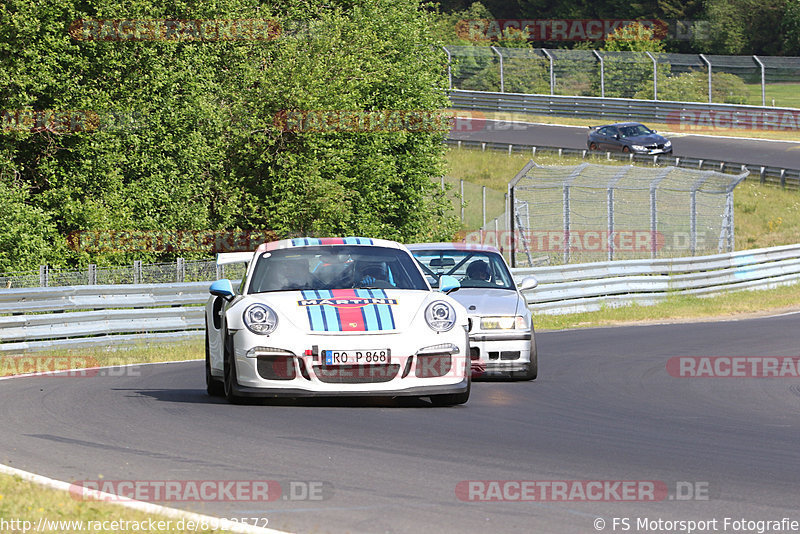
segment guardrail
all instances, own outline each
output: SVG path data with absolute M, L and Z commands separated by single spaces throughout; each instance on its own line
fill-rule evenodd
M 449 94 L 453 109 L 473 110 L 499 112 L 514 112 L 565 117 L 599 119 L 610 117 L 615 120 L 652 121 L 676 124 L 695 124 L 705 113 L 713 126 L 722 121 L 729 126 L 735 124 L 751 124 L 755 121 L 780 129 L 791 126 L 793 130 L 798 130 L 798 109 L 745 105 L 614 98 L 567 96 L 515 93 L 501 93 L 478 91 L 451 90 Z M 785 122 L 791 118 L 791 123 Z
M 673 165 L 678 167 L 739 173 L 744 170 L 750 170 L 751 174 L 747 179 L 752 181 L 757 179 L 761 184 L 773 185 L 792 190 L 800 189 L 800 169 L 785 168 L 709 159 L 662 155 L 627 154 L 614 152 L 598 152 L 580 149 L 522 144 L 514 144 L 468 140 L 445 139 L 447 144 L 461 148 L 472 148 L 484 150 L 502 151 L 509 154 L 516 153 L 530 153 L 532 157 L 539 153 L 553 154 L 558 156 L 571 155 L 580 156 L 584 159 L 588 157 L 599 157 L 611 160 L 644 163 L 656 165 Z
M 515 278 L 534 275 L 540 283 L 538 287 L 526 293 L 528 305 L 535 312 L 551 314 L 574 313 L 600 310 L 603 305 L 613 307 L 636 303 L 644 305 L 657 303 L 672 295 L 708 295 L 738 289 L 764 289 L 797 282 L 800 278 L 800 244 L 705 256 L 651 260 L 630 260 L 512 269 Z
M 113 345 L 172 340 L 201 335 L 204 327 L 203 304 L 208 297 L 209 282 L 131 285 L 73 286 L 54 288 L 35 288 L 0 290 L 0 310 L 8 315 L 0 316 L 0 354 L 106 345 Z

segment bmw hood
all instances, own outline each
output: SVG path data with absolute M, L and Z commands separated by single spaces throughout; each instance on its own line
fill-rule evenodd
M 512 315 L 523 314 L 525 307 L 525 303 L 521 301 L 516 290 L 496 289 L 474 288 L 462 288 L 449 294 L 449 295 L 466 308 L 469 315 L 479 315 L 483 316 L 496 315 Z
M 637 145 L 661 144 L 665 144 L 668 140 L 666 138 L 658 134 L 651 134 L 647 135 L 643 135 L 625 138 L 625 140 Z
M 280 321 L 288 321 L 297 329 L 310 334 L 346 334 L 394 332 L 408 330 L 413 320 L 424 312 L 424 306 L 435 300 L 441 299 L 443 295 L 422 290 L 372 289 L 343 289 L 341 290 L 312 290 L 275 292 L 250 295 L 245 299 L 244 307 L 256 302 L 268 305 L 277 313 L 280 327 Z

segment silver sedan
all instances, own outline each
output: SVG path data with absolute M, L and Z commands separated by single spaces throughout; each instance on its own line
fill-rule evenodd
M 457 277 L 461 286 L 449 294 L 467 309 L 471 324 L 470 335 L 470 355 L 473 378 L 507 377 L 515 379 L 534 380 L 538 373 L 538 360 L 532 316 L 521 291 L 536 287 L 537 281 L 532 277 L 525 277 L 517 287 L 503 257 L 497 249 L 489 246 L 454 243 L 426 243 L 406 245 L 418 262 L 432 287 L 438 287 L 439 279 L 445 275 Z

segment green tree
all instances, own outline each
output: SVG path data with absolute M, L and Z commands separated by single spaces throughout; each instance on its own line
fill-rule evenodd
M 614 32 L 606 36 L 603 46 L 605 66 L 605 93 L 607 97 L 633 98 L 635 94 L 649 83 L 652 91 L 653 69 L 653 61 L 645 52 L 658 53 L 664 52 L 664 43 L 660 40 L 654 38 L 653 30 L 639 23 L 634 23 L 619 28 Z M 660 65 L 658 75 L 662 77 L 667 76 L 670 68 L 666 65 Z M 652 94 L 647 98 L 652 98 Z

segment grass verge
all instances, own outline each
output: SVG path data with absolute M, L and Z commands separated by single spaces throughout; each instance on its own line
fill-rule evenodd
M 73 498 L 68 492 L 49 488 L 11 475 L 0 474 L 0 519 L 7 522 L 3 527 L 3 532 L 34 532 L 42 520 L 41 532 L 75 533 L 82 532 L 119 532 L 140 534 L 145 532 L 177 534 L 186 533 L 220 533 L 229 531 L 196 528 L 185 520 L 154 515 L 134 510 L 114 504 Z
M 574 314 L 556 315 L 535 314 L 534 323 L 539 330 L 546 330 L 668 322 L 685 322 L 689 321 L 746 318 L 792 310 L 800 310 L 800 282 L 795 284 L 772 289 L 735 291 L 710 297 L 701 297 L 677 294 L 668 296 L 663 302 L 649 306 L 631 305 L 614 308 L 608 307 L 598 311 Z

